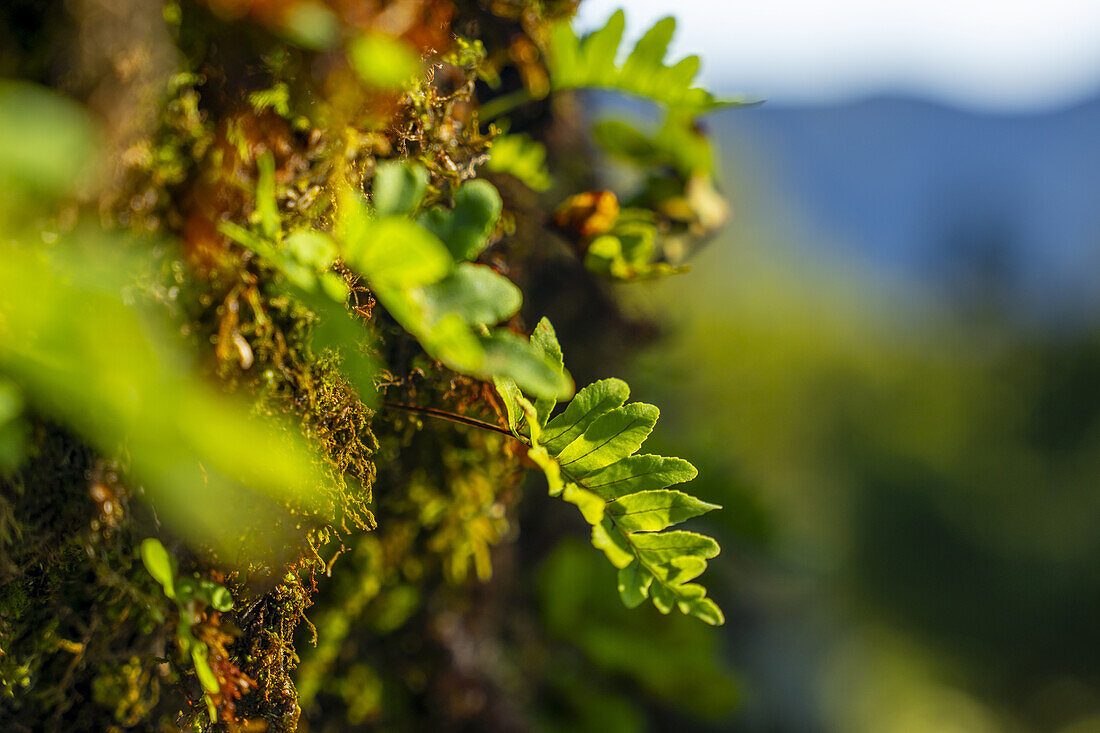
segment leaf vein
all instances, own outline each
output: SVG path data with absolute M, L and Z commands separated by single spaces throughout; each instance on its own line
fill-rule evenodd
M 599 445 L 593 448 L 587 452 L 567 462 L 559 464 L 563 467 L 570 465 L 584 458 L 601 449 L 609 443 L 627 431 L 631 429 L 636 425 L 644 422 L 644 418 L 635 418 L 633 421 Z
M 599 484 L 588 484 L 589 488 L 601 488 L 626 481 L 656 474 L 662 473 L 663 469 L 656 469 L 656 470 L 640 473 L 636 473 Z

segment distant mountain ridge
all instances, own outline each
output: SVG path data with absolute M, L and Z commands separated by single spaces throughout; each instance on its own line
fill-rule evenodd
M 753 176 L 752 162 L 765 166 L 761 180 L 774 182 L 773 195 L 802 222 L 803 231 L 824 233 L 800 245 L 811 247 L 846 243 L 842 256 L 855 256 L 873 267 L 922 280 L 931 287 L 967 288 L 983 283 L 1026 312 L 1060 316 L 1100 313 L 1100 95 L 1096 96 L 1069 108 L 1034 114 L 980 114 L 910 97 L 884 96 L 827 106 L 796 107 L 767 104 L 754 108 L 730 110 L 711 117 L 706 122 L 726 155 L 730 175 Z

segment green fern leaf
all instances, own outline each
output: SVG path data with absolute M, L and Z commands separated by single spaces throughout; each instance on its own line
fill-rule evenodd
M 520 437 L 525 420 L 524 414 L 519 405 L 519 400 L 523 399 L 522 393 L 514 380 L 508 377 L 494 376 L 492 380 L 495 388 L 503 403 L 505 410 L 505 417 L 508 427 L 516 437 Z
M 636 554 L 626 536 L 611 519 L 605 516 L 601 522 L 593 525 L 591 539 L 593 546 L 603 551 L 612 565 L 619 569 L 626 567 L 637 559 Z
M 618 577 L 618 589 L 625 605 L 629 608 L 634 608 L 641 604 L 649 595 L 649 589 L 653 581 L 653 576 L 644 570 L 638 560 L 634 559 L 628 566 L 619 570 Z
M 669 67 L 664 63 L 667 47 L 675 29 L 675 22 L 671 17 L 658 21 L 637 43 L 621 66 L 616 63 L 625 23 L 624 13 L 620 10 L 612 15 L 605 26 L 582 39 L 578 38 L 568 22 L 560 22 L 554 27 L 547 50 L 552 89 L 556 91 L 583 88 L 614 89 L 650 99 L 671 109 L 692 116 L 741 103 L 737 101 L 718 99 L 703 89 L 692 86 L 699 67 L 698 57 L 690 56 Z
M 531 336 L 530 342 L 532 346 L 555 371 L 561 375 L 565 374 L 563 354 L 555 332 L 549 320 L 543 317 L 537 325 Z M 536 415 L 540 428 L 545 426 L 556 403 L 556 399 L 545 397 L 538 397 L 534 403 Z
M 625 605 L 635 607 L 648 597 L 663 614 L 674 608 L 714 625 L 725 622 L 719 607 L 706 597 L 706 588 L 690 582 L 705 571 L 708 560 L 718 555 L 720 546 L 709 536 L 667 528 L 720 507 L 666 487 L 692 479 L 697 471 L 687 460 L 648 455 L 634 455 L 652 431 L 659 414 L 656 407 L 642 403 L 625 404 L 630 389 L 622 380 L 606 379 L 584 387 L 557 417 L 547 421 L 513 383 L 497 382 L 512 431 L 531 446 L 528 455 L 546 474 L 550 493 L 576 505 L 592 528 L 592 542 L 619 571 L 618 588 Z M 548 323 L 538 339 L 546 348 L 561 352 Z
M 551 367 L 556 379 L 568 379 L 568 374 L 564 368 L 563 355 L 554 330 L 548 319 L 542 318 L 530 337 L 530 346 Z M 493 378 L 495 388 L 502 397 L 509 429 L 518 437 L 527 424 L 527 414 L 521 406 L 522 394 L 514 379 L 498 375 Z M 528 428 L 539 434 L 546 425 L 557 399 L 550 397 L 538 397 L 531 406 L 531 413 L 534 417 L 535 424 L 533 428 Z
M 682 459 L 650 455 L 632 455 L 586 477 L 586 486 L 591 490 L 607 500 L 611 500 L 637 492 L 654 490 L 689 481 L 696 477 L 697 471 L 692 464 Z
M 571 482 L 564 485 L 561 493 L 562 499 L 577 506 L 585 520 L 590 524 L 596 524 L 603 520 L 606 507 L 606 503 L 597 495 L 581 487 L 575 483 Z
M 665 166 L 673 168 L 685 179 L 695 176 L 711 176 L 713 169 L 713 153 L 709 140 L 690 120 L 678 115 L 669 115 L 662 126 L 655 132 L 646 133 L 629 123 L 620 119 L 604 119 L 592 127 L 593 138 L 602 149 L 615 158 L 644 169 Z
M 598 381 L 581 389 L 563 412 L 549 421 L 546 425 L 541 439 L 548 450 L 556 454 L 583 434 L 594 420 L 611 410 L 624 405 L 629 395 L 629 386 L 622 380 L 612 378 Z
M 540 395 L 552 399 L 562 395 L 569 395 L 573 392 L 572 380 L 567 373 L 561 372 L 550 363 L 526 340 L 507 330 L 499 329 L 479 338 L 485 354 L 484 363 L 479 373 L 486 377 L 498 376 L 511 379 L 530 393 Z
M 659 416 L 659 410 L 654 406 L 643 403 L 632 403 L 608 412 L 593 421 L 583 434 L 560 451 L 557 455 L 560 465 L 574 476 L 582 477 L 631 455 L 638 449 L 651 432 Z
M 633 537 L 633 544 L 640 552 L 640 557 L 656 566 L 686 555 L 709 559 L 719 554 L 719 547 L 713 539 L 699 534 L 683 531 L 671 531 L 659 533 L 639 533 Z
M 659 531 L 686 520 L 706 513 L 718 507 L 679 491 L 663 489 L 639 492 L 627 495 L 613 501 L 607 505 L 607 511 L 625 531 Z

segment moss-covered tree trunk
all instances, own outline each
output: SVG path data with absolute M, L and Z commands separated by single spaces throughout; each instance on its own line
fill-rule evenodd
M 79 0 L 73 3 L 15 0 L 0 8 L 0 76 L 23 81 L 0 87 L 0 121 L 35 137 L 36 119 L 18 114 L 43 86 L 79 102 L 95 119 L 98 160 L 84 173 L 72 152 L 70 174 L 44 188 L 21 168 L 0 178 L 23 191 L 0 219 L 13 254 L 71 239 L 61 292 L 28 295 L 33 314 L 48 300 L 65 309 L 58 332 L 78 363 L 64 384 L 77 398 L 67 400 L 18 353 L 0 361 L 0 656 L 0 726 L 7 730 L 347 730 L 366 725 L 391 730 L 527 730 L 610 718 L 631 726 L 639 717 L 625 700 L 652 697 L 643 684 L 623 698 L 583 653 L 558 648 L 564 610 L 548 611 L 548 554 L 561 537 L 585 533 L 566 506 L 521 489 L 534 437 L 508 428 L 515 411 L 488 376 L 547 383 L 524 335 L 545 315 L 556 325 L 577 385 L 606 375 L 655 329 L 619 311 L 606 281 L 668 273 L 725 215 L 711 188 L 705 141 L 689 121 L 700 108 L 692 96 L 653 139 L 611 136 L 609 149 L 632 139 L 648 178 L 639 195 L 622 207 L 610 191 L 576 194 L 600 185 L 575 98 L 553 93 L 548 57 L 557 24 L 575 10 L 569 1 L 331 0 Z M 369 196 L 372 222 L 384 220 L 383 164 L 394 159 L 415 162 L 417 194 L 403 215 L 435 209 L 417 220 L 490 284 L 503 274 L 524 294 L 524 303 L 456 327 L 401 280 L 424 263 L 399 246 L 379 262 L 351 251 L 356 223 L 342 195 Z M 135 406 L 140 421 L 109 410 L 131 386 L 142 402 L 146 364 L 119 334 L 129 332 L 78 293 L 101 289 L 171 325 L 167 372 L 197 369 L 198 383 L 158 374 L 152 384 L 185 391 L 173 407 Z M 298 454 L 229 428 L 205 399 L 223 399 L 273 431 L 312 450 L 302 473 L 310 482 L 308 502 L 273 494 L 248 479 Z M 477 176 L 504 205 L 483 232 L 466 233 L 481 206 L 464 183 Z M 99 269 L 105 254 L 122 255 L 130 274 L 114 289 Z M 489 356 L 511 348 L 496 371 L 462 355 L 471 342 Z M 42 119 L 44 136 L 81 127 L 59 111 Z M 118 389 L 104 397 L 81 379 L 102 379 L 118 368 Z M 7 273 L 17 280 L 39 271 L 31 258 L 13 260 Z M 206 415 L 208 424 L 160 425 L 166 421 Z M 342 249 L 314 269 L 334 236 Z M 459 237 L 474 237 L 471 253 L 454 250 Z M 711 684 L 729 684 L 716 669 Z

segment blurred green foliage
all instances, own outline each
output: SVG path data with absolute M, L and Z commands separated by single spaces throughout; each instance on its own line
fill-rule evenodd
M 91 124 L 82 111 L 40 88 L 10 83 L 0 100 L 0 139 L 22 139 L 23 146 L 0 149 L 0 168 L 9 172 L 8 192 L 17 198 L 27 195 L 18 209 L 5 211 L 0 247 L 0 367 L 13 401 L 19 393 L 36 413 L 48 415 L 86 435 L 108 454 L 125 448 L 136 472 L 172 527 L 198 544 L 209 544 L 225 558 L 271 557 L 284 549 L 296 533 L 289 511 L 318 512 L 314 487 L 324 479 L 305 445 L 289 432 L 249 417 L 249 407 L 221 395 L 186 370 L 187 360 L 173 336 L 169 322 L 125 296 L 126 289 L 142 279 L 142 262 L 132 255 L 137 245 L 125 235 L 105 232 L 89 224 L 79 224 L 64 234 L 36 230 L 37 217 L 49 213 L 51 196 L 60 197 L 74 182 L 61 169 L 85 170 L 90 163 Z M 6 450 L 14 466 L 18 428 L 8 428 Z M 42 115 L 35 124 L 20 118 L 29 111 Z M 57 240 L 47 249 L 34 240 L 44 238 Z M 256 451 L 243 454 L 234 446 L 251 445 Z
M 723 546 L 738 545 L 753 559 L 727 576 L 741 588 L 734 608 L 757 621 L 733 634 L 741 654 L 750 659 L 747 725 L 855 731 L 957 731 L 1089 730 L 1100 706 L 1096 692 L 1098 643 L 1094 615 L 1100 510 L 1098 354 L 1094 326 L 1079 332 L 1040 332 L 995 309 L 971 318 L 920 291 L 880 280 L 825 255 L 810 255 L 773 223 L 792 214 L 741 179 L 735 192 L 744 212 L 721 246 L 702 254 L 690 281 L 657 282 L 632 299 L 643 312 L 677 313 L 665 347 L 642 359 L 633 378 L 636 388 L 660 400 L 667 429 L 654 439 L 665 450 L 697 449 L 702 472 L 695 484 L 699 497 L 728 507 L 709 519 Z M 729 608 L 720 585 L 713 592 Z
M 493 172 L 511 174 L 534 191 L 544 191 L 550 188 L 553 182 L 546 166 L 546 147 L 523 133 L 519 134 L 503 134 L 494 141 L 490 157 L 486 164 L 486 169 Z
M 739 701 L 739 683 L 723 661 L 717 637 L 705 627 L 686 618 L 664 617 L 648 609 L 629 611 L 608 594 L 601 592 L 601 583 L 612 584 L 616 575 L 606 564 L 591 562 L 591 552 L 578 542 L 566 542 L 557 547 L 544 562 L 539 579 L 539 590 L 543 613 L 549 633 L 581 649 L 589 662 L 602 670 L 632 679 L 657 699 L 679 705 L 703 719 L 720 719 L 732 712 Z M 604 729 L 619 730 L 639 730 L 645 727 L 624 721 Z M 613 691 L 604 689 L 603 694 L 614 698 Z
M 34 205 L 32 197 L 54 198 L 71 193 L 81 181 L 82 174 L 87 174 L 96 148 L 96 133 L 93 123 L 78 105 L 45 89 L 12 80 L 1 80 L 0 85 L 0 128 L 4 133 L 0 140 L 0 181 L 4 188 L 0 222 L 17 215 L 16 204 Z
M 665 105 L 673 112 L 688 118 L 736 103 L 716 98 L 706 90 L 692 86 L 700 64 L 698 56 L 689 56 L 670 66 L 665 66 L 664 59 L 675 28 L 675 20 L 669 16 L 660 20 L 641 37 L 621 65 L 617 60 L 625 24 L 625 13 L 621 9 L 612 15 L 605 26 L 579 40 L 568 22 L 555 25 L 548 50 L 552 87 L 557 90 L 584 88 L 606 88 L 624 91 Z

